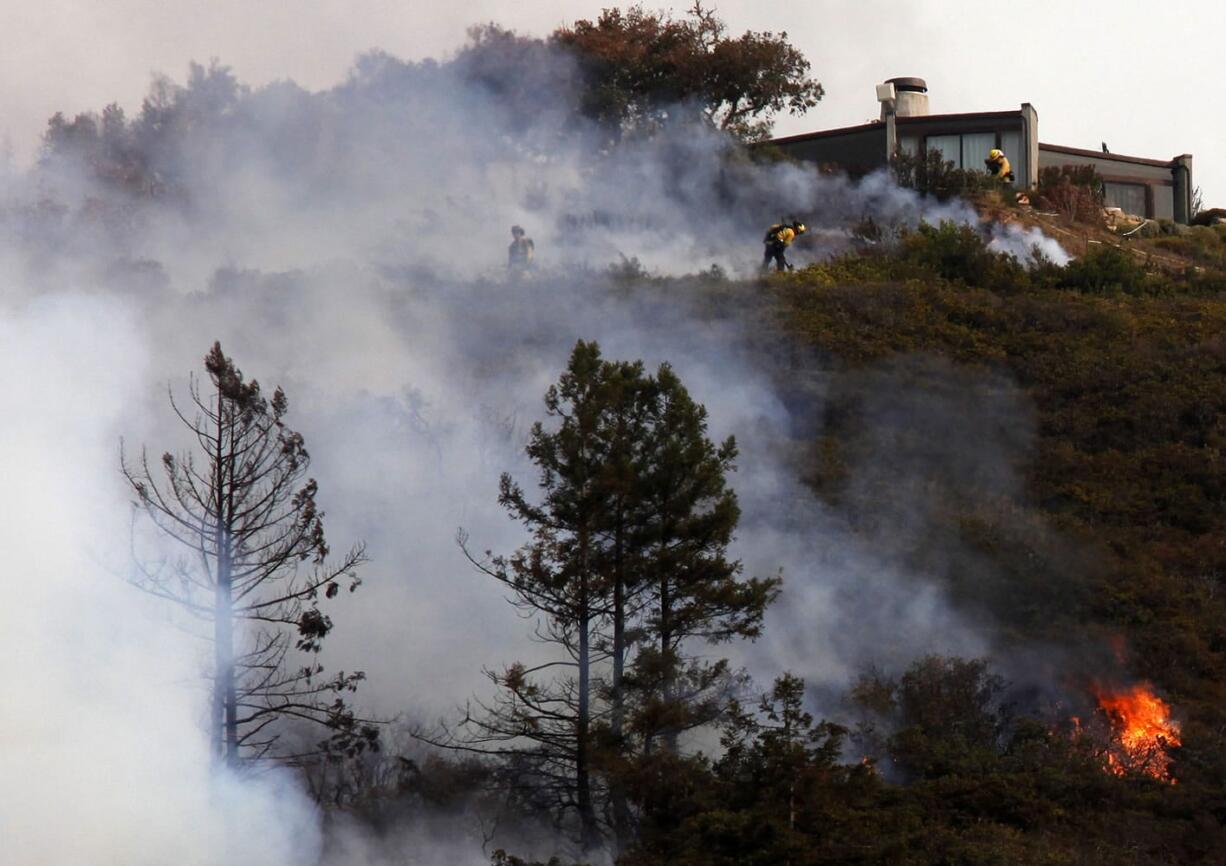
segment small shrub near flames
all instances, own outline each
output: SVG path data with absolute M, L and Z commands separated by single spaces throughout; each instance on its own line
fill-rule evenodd
M 896 770 L 909 777 L 937 778 L 983 762 L 997 753 L 1008 718 L 1000 700 L 1006 684 L 1002 678 L 989 670 L 986 660 L 951 658 L 935 655 L 918 660 L 898 678 L 887 677 L 877 670 L 864 674 L 850 693 L 853 701 L 865 715 L 856 739 L 872 757 L 888 758 Z

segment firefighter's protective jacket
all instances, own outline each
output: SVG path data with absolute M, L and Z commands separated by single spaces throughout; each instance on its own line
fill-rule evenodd
M 1011 166 L 1007 157 L 1003 154 L 995 159 L 989 159 L 984 162 L 991 176 L 1003 179 L 1009 179 L 1012 174 Z
M 772 225 L 768 230 L 764 239 L 764 243 L 776 243 L 786 247 L 792 243 L 796 236 L 796 232 L 791 226 L 780 224 Z

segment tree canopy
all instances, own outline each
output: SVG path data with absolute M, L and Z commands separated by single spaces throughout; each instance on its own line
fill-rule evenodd
M 740 579 L 740 564 L 724 555 L 739 515 L 735 495 L 725 484 L 736 450 L 731 438 L 717 446 L 707 438 L 705 409 L 692 399 L 668 364 L 649 377 L 640 362 L 604 361 L 596 344 L 578 341 L 563 376 L 544 396 L 548 423 L 534 424 L 526 452 L 539 469 L 539 498 L 529 496 L 509 475 L 502 476 L 500 503 L 531 532 L 531 540 L 511 557 L 496 557 L 477 565 L 512 590 L 516 606 L 539 621 L 536 636 L 558 648 L 558 658 L 529 668 L 518 662 L 490 675 L 500 693 L 464 721 L 468 730 L 454 746 L 515 755 L 515 785 L 541 791 L 562 824 L 577 818 L 577 837 L 584 852 L 600 846 L 608 822 L 615 849 L 631 842 L 633 819 L 627 782 L 637 763 L 658 749 L 675 756 L 680 733 L 718 720 L 733 701 L 727 662 L 688 656 L 687 643 L 757 636 L 765 608 L 777 595 L 777 580 Z
M 825 93 L 821 84 L 809 76 L 810 62 L 788 41 L 787 33 L 746 32 L 737 37 L 728 36 L 725 24 L 714 13 L 697 2 L 682 19 L 645 11 L 642 6 L 606 9 L 595 21 L 581 20 L 553 32 L 551 40 L 575 56 L 583 77 L 582 112 L 616 133 L 650 130 L 677 116 L 698 115 L 713 125 L 748 141 L 768 137 L 775 114 L 785 111 L 800 115 L 816 105 Z

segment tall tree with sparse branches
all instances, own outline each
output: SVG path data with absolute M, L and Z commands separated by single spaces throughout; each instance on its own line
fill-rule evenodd
M 355 570 L 366 559 L 360 543 L 338 559 L 330 560 L 314 479 L 306 476 L 310 461 L 302 436 L 283 424 L 289 401 L 280 387 L 267 399 L 256 380 L 244 381 L 242 373 L 216 342 L 204 358 L 208 387 L 193 376 L 185 407 L 170 392 L 170 406 L 196 442 L 190 451 L 162 454 L 160 472 L 154 472 L 144 451 L 135 463 L 121 452 L 121 469 L 136 495 L 136 507 L 172 544 L 173 553 L 154 558 L 134 554 L 134 584 L 175 605 L 203 626 L 213 646 L 212 693 L 209 733 L 215 756 L 230 767 L 259 759 L 298 760 L 320 752 L 356 753 L 377 744 L 376 728 L 357 717 L 345 699 L 364 677 L 362 672 L 327 674 L 317 656 L 333 622 L 320 608 L 321 600 L 335 598 L 344 583 L 351 592 L 361 583 Z M 317 748 L 284 748 L 285 734 L 297 724 L 322 727 L 327 734 Z

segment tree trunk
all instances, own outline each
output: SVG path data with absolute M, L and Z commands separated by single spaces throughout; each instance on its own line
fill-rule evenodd
M 219 572 L 215 595 L 214 626 L 215 662 L 214 718 L 217 726 L 218 757 L 227 765 L 234 766 L 238 763 L 237 708 L 233 649 L 232 606 L 228 563 L 225 569 L 226 579 L 222 579 L 223 570 L 219 561 Z
M 670 593 L 670 586 L 667 574 L 660 577 L 660 640 L 659 649 L 661 654 L 662 672 L 661 695 L 662 701 L 667 713 L 674 698 L 674 678 L 673 661 L 671 657 L 673 636 L 670 619 L 672 599 Z M 676 754 L 678 747 L 678 735 L 676 729 L 666 723 L 662 734 L 663 750 L 670 754 Z
M 590 594 L 590 576 L 588 572 L 588 541 L 584 536 L 580 542 L 583 551 L 580 581 L 580 605 L 578 621 L 578 674 L 579 686 L 576 731 L 576 796 L 581 826 L 581 845 L 584 853 L 595 849 L 599 846 L 599 836 L 592 797 L 590 774 L 590 625 L 591 619 Z
M 233 456 L 224 444 L 228 415 L 220 395 L 218 401 L 216 450 L 214 456 L 215 511 L 216 523 L 213 542 L 217 565 L 214 606 L 215 677 L 214 698 L 214 722 L 217 726 L 218 758 L 232 768 L 238 764 L 237 706 L 233 641 L 232 563 L 229 524 L 232 506 Z
M 622 517 L 619 510 L 614 556 L 613 663 L 611 700 L 611 720 L 610 725 L 612 744 L 618 751 L 619 755 L 624 755 L 626 750 L 623 742 L 624 732 L 624 698 L 622 685 L 626 652 L 625 639 L 625 607 L 626 583 L 624 570 Z M 615 838 L 618 852 L 626 850 L 630 841 L 630 814 L 625 790 L 621 780 L 616 778 L 610 781 L 610 795 L 613 813 Z

